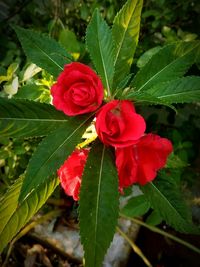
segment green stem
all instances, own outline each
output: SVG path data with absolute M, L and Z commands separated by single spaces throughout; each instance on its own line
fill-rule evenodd
M 152 231 L 164 236 L 173 240 L 178 243 L 183 245 L 195 252 L 199 254 L 200 254 L 200 249 L 199 249 L 193 245 L 177 237 L 162 230 L 154 226 L 149 225 L 142 221 L 138 219 L 129 217 L 121 213 L 120 212 L 120 216 L 124 218 L 132 221 L 137 224 L 142 226 Z
M 137 245 L 130 239 L 128 237 L 119 227 L 116 227 L 116 228 L 120 235 L 124 237 L 124 238 L 130 245 L 136 254 L 140 257 L 141 257 L 141 258 L 148 267 L 153 267 L 149 261 Z

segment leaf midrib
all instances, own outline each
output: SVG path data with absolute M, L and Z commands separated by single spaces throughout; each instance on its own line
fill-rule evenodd
M 35 43 L 33 39 L 32 38 L 33 45 L 37 48 L 51 61 L 58 67 L 61 69 L 62 72 L 63 68 L 62 66 L 61 66 L 55 61 L 43 50 Z M 26 38 L 29 38 L 27 34 L 27 32 L 24 34 L 26 34 Z
M 98 186 L 97 199 L 96 204 L 96 208 L 95 225 L 95 237 L 94 241 L 95 239 L 94 255 L 94 264 L 96 261 L 96 248 L 97 232 L 98 225 L 99 209 L 99 205 L 100 197 L 101 187 L 102 175 L 103 165 L 105 149 L 105 146 L 103 146 L 101 161 L 100 166 L 99 179 Z
M 156 97 L 160 99 L 168 97 L 181 95 L 195 93 L 199 92 L 200 94 L 200 89 L 197 90 L 189 91 L 182 92 L 171 94 L 160 96 L 158 96 Z
M 97 29 L 98 31 L 97 37 L 98 41 L 99 49 L 101 57 L 100 56 L 102 63 L 104 72 L 106 81 L 107 88 L 109 95 L 110 93 L 110 88 L 108 79 L 107 74 L 107 73 L 106 69 L 103 55 L 102 50 L 100 43 L 99 35 L 99 31 L 98 29 L 99 29 L 99 25 L 100 25 L 98 20 L 98 16 L 97 18 L 97 23 L 98 27 Z
M 194 49 L 198 46 L 199 46 L 198 42 L 197 45 L 189 50 L 184 54 L 174 60 L 163 68 L 158 72 L 155 74 L 140 87 L 137 91 L 138 92 L 142 90 L 145 86 L 155 78 L 157 77 L 155 76 L 157 76 L 164 71 L 165 71 L 165 69 L 171 66 L 175 62 L 179 60 L 188 54 Z
M 33 175 L 30 176 L 35 176 L 39 173 L 42 168 L 54 155 L 70 138 L 89 120 L 91 116 L 88 118 L 83 122 L 68 136 L 56 149 L 43 163 L 39 169 L 40 170 L 38 170 L 31 174 Z M 29 182 L 28 185 L 30 184 Z

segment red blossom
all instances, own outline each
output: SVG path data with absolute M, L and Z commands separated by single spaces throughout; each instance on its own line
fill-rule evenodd
M 118 171 L 119 181 L 119 185 L 120 189 L 127 187 L 135 183 L 139 183 L 140 185 L 144 185 L 149 182 L 153 180 L 157 175 L 157 171 L 165 166 L 167 158 L 173 149 L 171 142 L 167 138 L 162 138 L 155 134 L 148 134 L 142 137 L 141 137 L 137 144 L 130 146 L 122 148 L 116 148 L 116 164 Z
M 83 114 L 94 111 L 101 105 L 103 98 L 103 86 L 101 81 L 99 77 L 91 68 L 86 65 L 76 62 L 74 62 L 69 64 L 65 65 L 63 72 L 59 76 L 56 83 L 52 86 L 51 90 L 51 94 L 53 98 L 53 105 L 59 110 L 63 111 L 67 115 L 72 116 L 76 115 Z
M 58 175 L 62 186 L 66 194 L 73 197 L 76 202 L 79 198 L 79 193 L 82 175 L 86 161 L 88 156 L 89 151 L 88 147 L 84 149 L 75 149 L 60 168 L 58 171 Z
M 136 113 L 134 106 L 132 102 L 127 100 L 113 100 L 105 105 L 101 107 L 101 108 L 97 114 L 96 119 L 96 130 L 98 135 L 100 139 L 104 144 L 109 145 L 116 147 L 123 147 L 132 145 L 136 143 L 137 141 L 144 133 L 146 126 L 145 122 L 142 116 Z

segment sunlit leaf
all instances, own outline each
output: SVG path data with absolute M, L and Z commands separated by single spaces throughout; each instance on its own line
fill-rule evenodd
M 143 2 L 143 0 L 128 0 L 126 3 L 115 17 L 112 30 L 113 38 L 115 42 L 115 59 L 114 63 L 115 67 L 114 82 L 114 88 L 116 88 L 119 82 L 123 80 L 129 72 L 131 64 L 132 64 L 133 58 L 138 41 L 139 35 L 140 25 L 141 13 Z
M 53 192 L 57 186 L 60 181 L 56 178 L 51 178 L 42 184 L 38 187 L 34 189 L 22 203 L 18 204 L 18 199 L 23 179 L 17 180 L 15 184 L 11 187 L 4 197 L 0 202 L 0 218 L 1 222 L 0 227 L 0 254 L 4 248 L 21 229 L 31 218 L 42 206 Z
M 16 100 L 12 99 L 0 98 L 0 133 L 1 137 L 21 137 L 19 138 L 38 136 L 43 136 L 47 135 L 52 131 L 64 125 L 69 119 L 65 114 L 57 110 L 51 105 L 25 100 Z
M 90 54 L 92 60 L 95 66 L 98 73 L 101 77 L 104 85 L 106 89 L 110 92 L 112 88 L 112 84 L 114 71 L 114 49 L 111 31 L 110 29 L 99 13 L 98 9 L 96 9 L 93 14 L 92 18 L 87 28 L 86 35 L 86 44 Z

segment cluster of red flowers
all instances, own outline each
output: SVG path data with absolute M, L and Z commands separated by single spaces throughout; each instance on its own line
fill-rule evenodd
M 73 116 L 96 111 L 97 109 L 95 127 L 99 138 L 104 144 L 115 148 L 116 162 L 116 166 L 118 171 L 119 181 L 119 188 L 121 192 L 124 188 L 136 183 L 143 185 L 151 181 L 156 177 L 157 171 L 165 166 L 168 155 L 172 152 L 172 145 L 170 141 L 155 134 L 145 134 L 146 124 L 144 118 L 140 115 L 136 113 L 133 103 L 128 100 L 113 100 L 107 103 L 98 109 L 101 105 L 103 100 L 103 86 L 101 80 L 91 68 L 81 63 L 74 62 L 65 66 L 64 70 L 59 76 L 57 81 L 50 90 L 53 98 L 53 104 L 58 110 L 62 110 L 66 115 Z M 82 149 L 75 149 L 58 171 L 58 175 L 60 178 L 61 184 L 67 194 L 72 196 L 77 201 L 81 182 L 81 178 L 89 152 L 89 148 Z

